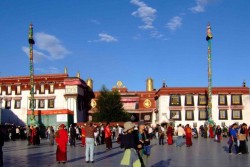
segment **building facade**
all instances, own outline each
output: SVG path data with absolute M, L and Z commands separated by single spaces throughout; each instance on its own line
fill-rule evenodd
M 155 91 L 152 78 L 146 79 L 146 87 L 145 91 L 129 91 L 127 87 L 119 80 L 112 89 L 120 92 L 121 98 L 125 111 L 131 114 L 131 120 L 136 121 L 143 120 L 148 123 L 157 124 L 168 122 L 173 122 L 176 124 L 189 124 L 192 126 L 200 126 L 207 122 L 208 117 L 207 108 L 208 102 L 207 91 L 207 87 L 168 87 L 163 83 L 163 87 Z M 35 85 L 35 107 L 34 114 L 37 121 L 45 125 L 57 125 L 61 123 L 69 124 L 72 123 L 85 122 L 92 119 L 92 113 L 97 112 L 96 103 L 99 92 L 93 92 L 93 79 L 87 79 L 86 82 L 80 78 L 80 73 L 75 77 L 68 77 L 67 70 L 62 74 L 53 74 L 37 75 L 34 77 Z M 21 125 L 29 124 L 32 113 L 30 106 L 30 76 L 15 76 L 13 77 L 0 77 L 0 119 L 2 124 L 8 123 L 12 124 Z M 250 97 L 249 88 L 244 85 L 241 87 L 213 87 L 212 92 L 212 117 L 215 123 L 219 125 L 229 125 L 235 122 L 242 123 L 250 123 Z
M 88 111 L 91 107 L 90 105 L 91 99 L 94 95 L 92 91 L 82 79 L 80 79 L 80 74 L 76 77 L 69 77 L 65 69 L 65 73 L 61 74 L 55 74 L 35 75 L 34 78 L 35 85 L 34 104 L 34 113 L 36 121 L 41 124 L 48 125 L 57 125 L 61 123 L 67 123 L 65 124 L 87 121 L 88 115 Z M 22 125 L 29 124 L 32 111 L 31 112 L 30 80 L 30 76 L 16 76 L 12 77 L 0 77 L 0 95 L 1 123 L 3 124 L 7 123 L 11 124 Z
M 112 90 L 117 90 L 120 94 L 121 96 L 121 100 L 123 104 L 125 111 L 131 114 L 131 120 L 134 121 L 143 120 L 147 122 L 151 123 L 154 118 L 153 117 L 154 110 L 156 106 L 155 103 L 155 92 L 153 85 L 153 80 L 149 77 L 146 82 L 146 90 L 144 91 L 129 91 L 125 85 L 120 81 L 118 81 L 114 87 L 113 86 Z M 92 103 L 91 104 L 92 108 L 90 111 L 89 120 L 92 120 L 92 116 L 91 113 L 98 112 L 96 108 L 96 101 L 100 93 L 98 92 L 94 92 L 95 94 L 95 99 L 92 99 Z M 89 82 L 87 81 L 88 84 L 93 86 L 93 81 L 89 79 Z
M 192 126 L 197 126 L 204 125 L 207 121 L 208 117 L 207 108 L 208 102 L 207 91 L 207 87 L 193 87 L 189 88 L 177 87 L 163 87 L 156 92 L 156 122 L 154 123 L 159 123 L 173 121 L 176 125 L 180 123 L 183 124 L 189 124 Z M 218 125 L 224 125 L 228 126 L 236 122 L 241 123 L 245 122 L 249 124 L 250 120 L 250 99 L 249 88 L 244 85 L 241 87 L 212 87 L 212 117 L 214 122 Z

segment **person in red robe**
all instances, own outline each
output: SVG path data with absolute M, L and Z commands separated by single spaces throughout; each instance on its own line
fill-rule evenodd
M 29 135 L 30 135 L 28 139 L 29 141 L 29 145 L 33 144 L 33 136 L 34 138 L 33 126 L 32 125 L 30 126 Z
M 31 142 L 34 146 L 36 144 L 35 140 L 36 136 L 36 132 L 37 134 L 36 129 L 33 125 L 31 133 Z
M 109 126 L 110 126 L 109 122 L 108 121 L 104 129 L 105 137 L 106 146 L 106 150 L 110 150 L 112 147 L 112 142 L 111 138 L 112 134 Z
M 86 144 L 86 134 L 85 127 L 87 125 L 82 126 L 81 130 L 82 138 L 81 139 L 82 143 L 82 147 L 84 147 Z
M 214 133 L 213 126 L 211 124 L 209 127 L 209 136 L 210 138 L 214 138 Z
M 192 130 L 189 125 L 190 124 L 187 124 L 185 129 L 186 137 L 186 146 L 188 147 L 192 146 Z
M 167 129 L 166 136 L 167 134 L 167 141 L 168 145 L 172 145 L 173 143 L 173 128 L 170 124 Z
M 64 128 L 66 127 L 64 126 L 66 125 L 62 124 L 59 126 L 59 130 L 56 133 L 56 139 L 55 139 L 57 144 L 56 159 L 57 162 L 59 163 L 63 162 L 61 163 L 66 163 L 67 159 L 67 150 L 68 136 L 67 132 Z

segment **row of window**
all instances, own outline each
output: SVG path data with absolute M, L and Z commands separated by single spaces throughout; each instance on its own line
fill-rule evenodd
M 170 113 L 170 119 L 177 120 L 182 120 L 181 110 L 171 110 Z M 232 110 L 231 119 L 234 120 L 242 120 L 242 110 L 238 110 L 238 109 L 236 110 Z M 194 111 L 192 110 L 186 110 L 185 113 L 185 120 L 189 121 L 190 120 L 194 120 Z M 198 116 L 199 120 L 206 120 L 208 119 L 207 110 L 203 109 L 204 110 L 199 110 L 199 114 Z M 226 110 L 219 110 L 219 120 L 228 120 L 228 111 Z
M 45 94 L 45 86 L 44 84 L 40 84 L 40 86 L 38 90 L 39 92 L 39 94 Z M 6 86 L 6 95 L 12 95 L 12 87 L 13 86 L 10 85 Z M 15 90 L 15 95 L 21 95 L 21 85 L 16 85 Z M 48 92 L 50 93 L 48 94 L 53 94 L 54 92 L 54 84 L 50 84 L 49 87 Z M 0 95 L 2 95 L 2 86 L 0 86 Z M 36 86 L 34 86 L 34 90 L 33 91 L 35 95 L 36 93 Z
M 172 106 L 181 106 L 181 95 L 171 95 L 169 105 Z M 231 105 L 242 105 L 242 95 L 234 94 L 236 95 L 231 95 Z M 205 95 L 198 95 L 198 105 L 201 106 L 206 106 L 208 103 L 208 99 L 207 95 L 203 94 Z M 185 95 L 185 106 L 194 106 L 194 96 L 191 94 L 187 94 L 189 95 Z M 218 105 L 228 105 L 227 99 L 227 95 L 217 95 L 219 96 L 218 101 Z
M 45 108 L 45 101 L 44 99 L 40 99 L 38 100 L 34 100 L 34 108 L 36 108 L 36 105 L 37 107 L 37 108 L 41 109 Z M 20 109 L 21 107 L 21 100 L 15 100 L 14 103 L 14 109 Z M 54 104 L 55 100 L 53 99 L 48 99 L 48 106 L 46 107 L 50 108 L 54 108 Z M 11 100 L 7 100 L 6 102 L 5 100 L 5 109 L 11 109 Z M 31 110 L 31 99 L 30 101 L 29 107 Z M 38 106 L 37 106 L 37 102 L 38 102 Z

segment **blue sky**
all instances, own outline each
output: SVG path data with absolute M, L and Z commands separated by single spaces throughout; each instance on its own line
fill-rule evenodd
M 250 84 L 250 52 L 249 48 L 250 40 L 250 10 L 250 1 L 242 0 L 115 0 L 58 0 L 28 1 L 0 0 L 0 51 L 1 59 L 0 76 L 6 76 L 29 75 L 28 40 L 28 31 L 29 25 L 32 21 L 34 28 L 34 38 L 36 43 L 34 47 L 35 61 L 35 74 L 58 73 L 63 73 L 65 65 L 67 67 L 70 76 L 75 76 L 79 70 L 83 79 L 91 77 L 94 81 L 94 89 L 99 90 L 103 84 L 111 89 L 119 79 L 130 90 L 145 90 L 145 82 L 148 77 L 153 77 L 156 90 L 161 87 L 164 79 L 168 86 L 174 87 L 207 86 L 207 57 L 206 26 L 210 21 L 213 35 L 212 50 L 213 86 L 241 86 L 244 79 Z

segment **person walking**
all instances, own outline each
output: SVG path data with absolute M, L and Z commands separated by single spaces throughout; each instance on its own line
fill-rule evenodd
M 244 126 L 247 124 L 243 123 L 238 131 L 238 139 L 240 143 L 239 148 L 239 153 L 237 154 L 245 154 L 247 153 L 246 146 L 246 136 L 245 131 L 246 127 Z
M 40 145 L 40 129 L 37 125 L 34 130 L 35 130 L 34 133 L 34 145 Z
M 59 126 L 59 130 L 56 133 L 55 137 L 56 137 L 57 148 L 56 155 L 56 160 L 58 163 L 62 163 L 61 162 L 65 164 L 67 160 L 67 151 L 68 135 L 66 129 L 65 131 L 65 126 L 66 125 L 62 124 Z
M 188 147 L 192 146 L 192 130 L 189 125 L 188 123 L 185 128 L 186 140 L 186 146 Z
M 3 166 L 3 152 L 2 148 L 4 145 L 4 135 L 2 127 L 2 125 L 0 125 L 0 166 Z
M 209 126 L 209 138 L 214 138 L 214 129 L 213 125 L 209 125 L 208 128 Z
M 245 128 L 246 140 L 246 153 L 248 154 L 249 153 L 248 148 L 248 144 L 247 141 L 248 143 L 248 138 L 249 130 L 247 126 L 247 124 L 245 124 Z
M 108 121 L 104 129 L 105 136 L 106 150 L 110 150 L 112 147 L 112 140 L 111 139 L 112 133 L 109 126 L 110 126 L 110 124 Z
M 202 138 L 203 136 L 204 138 L 204 130 L 205 132 L 204 127 L 202 124 L 199 128 L 199 132 Z
M 148 133 L 146 129 L 145 130 L 145 125 L 144 121 L 139 121 L 138 126 L 138 133 L 139 145 L 143 146 L 140 148 L 138 148 L 139 158 L 141 158 L 141 162 L 142 166 L 147 166 L 148 157 L 150 156 L 150 148 L 151 150 L 150 143 L 150 138 Z
M 169 126 L 167 128 L 167 133 L 166 131 L 167 137 L 167 141 L 168 145 L 172 145 L 173 143 L 173 128 L 171 124 L 169 124 Z
M 159 141 L 159 145 L 164 145 L 165 141 L 164 143 L 164 136 L 165 136 L 164 132 L 164 128 L 163 127 L 159 125 L 158 128 L 158 133 Z
M 183 143 L 182 139 L 183 141 L 183 138 L 184 134 L 185 136 L 185 132 L 181 124 L 179 124 L 178 128 L 177 126 L 176 135 L 177 133 L 176 147 L 181 147 Z
M 237 155 L 239 151 L 239 149 L 237 143 L 237 128 L 238 126 L 235 122 L 230 129 L 229 132 L 230 135 L 228 143 L 229 145 L 229 154 L 232 154 L 232 146 L 234 145 L 236 153 Z
M 222 130 L 220 126 L 221 125 L 218 125 L 215 131 L 215 141 L 219 143 L 220 143 L 221 139 L 222 135 L 221 137 L 222 131 Z
M 50 132 L 49 137 L 50 145 L 54 145 L 54 141 L 55 135 L 54 128 L 51 126 L 49 127 L 50 131 L 49 129 Z
M 124 131 L 123 129 L 124 134 L 121 135 L 120 143 L 120 147 L 125 149 L 124 150 L 124 151 L 122 159 L 120 163 L 120 166 L 123 167 L 141 167 L 143 166 L 139 158 L 139 154 L 137 153 L 137 149 L 141 149 L 142 147 L 143 146 L 139 144 L 138 132 L 134 131 L 135 124 L 129 121 L 124 123 Z
M 208 136 L 208 126 L 206 125 L 204 125 L 204 136 L 202 137 L 207 138 Z
M 85 129 L 86 133 L 86 144 L 85 155 L 85 159 L 86 163 L 90 163 L 88 162 L 94 163 L 94 134 L 96 131 L 96 129 L 91 122 L 89 123 L 88 124 Z
M 26 131 L 27 138 L 28 144 L 29 145 L 31 145 L 32 141 L 31 143 L 31 135 L 32 131 L 30 125 L 28 125 Z
M 105 135 L 104 128 L 102 123 L 100 123 L 100 131 L 99 134 L 101 143 L 100 141 L 100 143 L 103 144 L 105 143 Z
M 84 124 L 81 129 L 82 138 L 81 139 L 82 145 L 80 146 L 84 147 L 86 144 L 86 131 L 85 130 L 86 124 Z
M 71 124 L 70 127 L 69 131 L 70 135 L 70 138 L 69 143 L 70 141 L 70 146 L 75 146 L 76 134 L 76 130 L 74 126 L 74 125 Z

